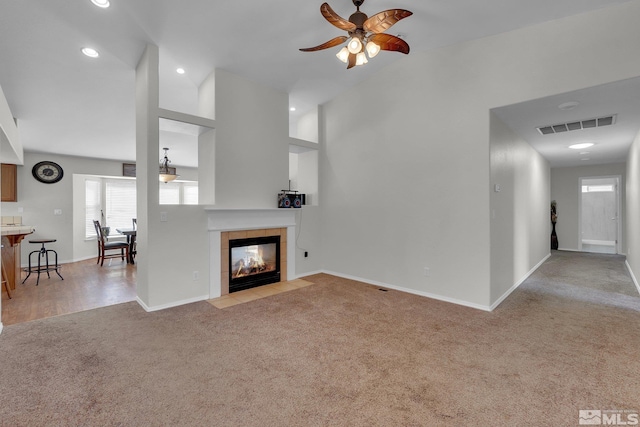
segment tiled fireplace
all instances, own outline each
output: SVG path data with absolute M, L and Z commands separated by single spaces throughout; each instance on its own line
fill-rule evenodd
M 234 281 L 233 276 L 249 276 L 257 272 L 264 277 L 266 270 L 278 270 L 279 281 L 293 280 L 295 273 L 295 214 L 294 209 L 207 209 L 210 247 L 210 298 L 215 298 L 230 293 L 230 282 L 233 291 L 261 285 L 261 283 L 245 284 L 252 279 L 241 277 Z M 263 241 L 266 243 L 278 241 L 279 254 L 272 253 L 273 249 L 268 246 L 260 250 L 260 256 L 264 256 L 267 266 L 261 267 L 256 263 L 258 252 L 254 245 Z M 242 256 L 237 251 L 234 259 L 232 246 L 241 246 L 246 243 L 247 248 Z

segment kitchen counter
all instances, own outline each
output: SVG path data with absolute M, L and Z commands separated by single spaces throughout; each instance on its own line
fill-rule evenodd
M 0 233 L 2 236 L 11 235 L 25 235 L 33 233 L 36 229 L 32 226 L 22 225 L 2 225 L 0 228 Z
M 7 280 L 10 289 L 15 289 L 16 281 L 20 279 L 21 269 L 20 271 L 21 259 L 20 243 L 26 235 L 32 234 L 35 230 L 34 226 L 7 224 L 3 224 L 0 228 L 0 232 L 2 243 L 2 262 L 6 270 Z

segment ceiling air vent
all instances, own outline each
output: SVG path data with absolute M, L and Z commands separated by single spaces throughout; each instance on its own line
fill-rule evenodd
M 611 115 L 603 117 L 571 122 L 538 127 L 537 129 L 542 135 L 546 135 L 578 130 L 600 127 L 615 124 L 616 119 L 616 115 Z

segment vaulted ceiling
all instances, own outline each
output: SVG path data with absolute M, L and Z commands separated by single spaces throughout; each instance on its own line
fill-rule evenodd
M 161 100 L 166 108 L 188 109 L 191 102 L 187 99 L 214 68 L 221 68 L 289 93 L 293 118 L 328 100 L 394 61 L 403 61 L 404 55 L 393 52 L 383 52 L 364 66 L 349 70 L 334 57 L 339 48 L 312 53 L 299 52 L 298 48 L 314 46 L 343 33 L 320 16 L 320 2 L 284 0 L 234 2 L 209 0 L 112 0 L 109 9 L 98 8 L 89 0 L 0 1 L 0 85 L 18 122 L 24 150 L 131 161 L 135 159 L 134 70 L 147 42 L 158 45 L 161 53 Z M 410 45 L 412 54 L 625 2 L 621 0 L 510 0 L 460 0 L 447 2 L 396 0 L 367 0 L 360 9 L 369 15 L 388 9 L 399 8 L 411 10 L 414 15 L 398 23 L 387 32 L 403 37 Z M 601 111 L 594 107 L 570 117 L 555 107 L 566 100 L 579 100 L 582 107 L 591 106 L 587 92 L 503 110 L 497 113 L 513 128 L 531 136 L 531 127 L 599 115 Z M 626 123 L 626 113 L 620 100 L 612 98 L 601 109 L 604 114 L 617 113 L 619 123 Z M 340 16 L 347 17 L 356 9 L 350 0 L 334 0 L 329 3 Z M 174 152 L 174 164 L 187 165 L 192 162 L 187 153 Z M 95 59 L 87 58 L 79 51 L 86 46 L 94 47 L 101 55 Z M 183 67 L 187 73 L 179 75 L 174 70 Z M 631 85 L 617 94 L 628 95 Z M 593 94 L 602 100 L 601 91 Z M 566 159 L 557 164 L 569 164 Z

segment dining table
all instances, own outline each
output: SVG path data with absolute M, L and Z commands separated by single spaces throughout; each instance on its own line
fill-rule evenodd
M 135 246 L 137 231 L 136 229 L 116 229 L 117 232 L 121 234 L 126 236 L 129 247 L 128 254 L 129 254 L 127 262 L 131 264 L 135 264 L 134 260 L 136 253 L 136 244 Z

